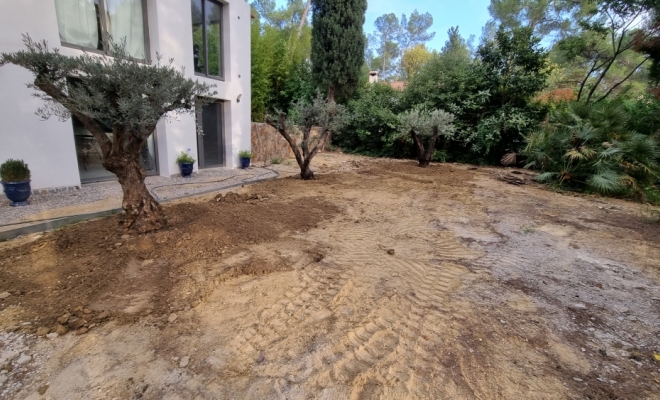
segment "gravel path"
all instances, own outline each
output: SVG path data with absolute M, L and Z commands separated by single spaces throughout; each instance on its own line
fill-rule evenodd
M 276 177 L 276 173 L 270 169 L 253 167 L 246 170 L 238 169 L 234 170 L 218 169 L 203 170 L 189 178 L 177 177 L 169 178 L 158 176 L 151 176 L 146 178 L 146 185 L 158 201 L 162 201 L 185 196 L 189 196 L 215 190 L 219 190 L 232 185 L 252 182 L 257 180 Z M 109 181 L 82 185 L 80 190 L 68 192 L 62 192 L 30 196 L 30 205 L 21 207 L 11 207 L 8 200 L 3 196 L 0 202 L 0 226 L 33 219 L 29 216 L 39 213 L 64 207 L 75 206 L 104 200 L 115 199 L 120 202 L 122 191 L 117 181 Z

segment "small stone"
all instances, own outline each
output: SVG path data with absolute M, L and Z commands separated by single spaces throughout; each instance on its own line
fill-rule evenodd
M 570 308 L 576 310 L 586 310 L 587 308 L 587 306 L 585 304 L 581 303 L 576 303 L 569 307 Z
M 169 316 L 168 321 L 168 322 L 172 323 L 175 322 L 178 317 L 175 313 L 173 313 Z
M 39 387 L 38 391 L 39 395 L 43 395 L 45 394 L 49 387 L 49 385 L 43 385 Z
M 500 323 L 505 324 L 506 324 L 506 321 L 504 320 L 500 320 Z
M 579 382 L 583 382 L 583 380 L 579 378 L 575 377 L 573 377 L 573 380 Z
M 74 311 L 74 312 L 78 312 L 83 310 L 83 306 L 79 306 L 75 308 Z
M 123 244 L 121 242 L 115 243 L 114 247 L 115 246 L 116 247 L 119 247 Z
M 391 249 L 387 250 L 387 252 L 389 255 L 393 255 L 395 254 L 395 250 L 394 249 Z
M 63 325 L 67 323 L 71 315 L 68 312 L 57 319 L 57 322 Z
M 180 363 L 179 361 L 179 366 L 180 368 L 184 368 L 188 366 L 189 365 L 190 357 L 188 356 L 184 356 L 183 358 L 182 356 Z
M 104 311 L 96 317 L 100 321 L 105 319 L 109 317 L 110 315 L 111 314 L 107 311 Z
M 76 332 L 77 335 L 81 335 L 86 333 L 88 332 L 88 328 L 84 327 L 82 327 L 76 331 Z
M 583 352 L 586 352 L 586 349 L 585 348 L 581 348 L 582 353 Z
M 59 338 L 59 334 L 55 332 L 51 333 L 50 333 L 46 335 L 46 339 L 47 338 L 51 340 L 53 340 L 57 338 L 58 336 Z
M 24 364 L 32 360 L 32 357 L 28 355 L 24 354 L 21 354 L 19 358 L 16 361 L 17 364 L 20 365 Z
M 55 330 L 55 334 L 56 333 L 60 336 L 66 335 L 65 334 L 68 332 L 68 328 L 64 327 L 66 326 L 60 325 L 58 323 L 58 325 Z
M 0 299 L 5 299 L 11 296 L 12 295 L 8 292 L 3 292 L 1 293 L 0 294 Z
M 86 314 L 90 314 L 92 311 L 86 308 L 84 310 L 83 308 L 83 313 Z
M 591 327 L 587 329 L 591 332 L 594 332 L 595 330 L 595 328 Z
M 190 308 L 195 308 L 201 304 L 201 301 L 200 300 L 196 300 L 192 302 L 190 306 L 192 307 Z
M 80 318 L 75 318 L 68 322 L 68 328 L 71 330 L 77 330 L 85 325 L 86 321 Z
M 125 234 L 121 236 L 121 239 L 126 240 L 130 238 L 130 235 L 129 234 Z
M 46 327 L 41 327 L 37 329 L 36 334 L 38 336 L 46 336 L 50 331 L 50 329 Z

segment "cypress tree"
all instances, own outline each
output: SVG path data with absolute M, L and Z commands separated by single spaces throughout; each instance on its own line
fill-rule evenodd
M 311 51 L 312 71 L 315 80 L 322 90 L 327 90 L 328 100 L 333 103 L 337 95 L 349 94 L 357 85 L 364 60 L 364 55 L 366 40 L 363 29 L 367 7 L 367 0 L 312 0 L 313 20 Z

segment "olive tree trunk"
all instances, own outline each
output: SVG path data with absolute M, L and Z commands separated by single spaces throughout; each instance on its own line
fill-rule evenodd
M 126 153 L 109 157 L 103 161 L 103 166 L 109 171 L 115 174 L 122 188 L 123 194 L 122 208 L 125 212 L 125 217 L 123 223 L 126 228 L 129 228 L 141 233 L 153 231 L 163 228 L 167 225 L 166 217 L 160 205 L 153 197 L 147 188 L 145 183 L 146 173 L 139 162 L 139 153 L 135 152 L 128 152 Z
M 429 142 L 428 147 L 425 148 L 421 138 L 418 134 L 411 130 L 411 135 L 416 147 L 418 155 L 418 162 L 419 167 L 425 168 L 429 166 L 434 153 L 435 147 L 439 133 L 438 129 L 434 127 L 432 135 Z
M 311 169 L 311 162 L 313 158 L 318 152 L 330 133 L 330 129 L 322 128 L 322 132 L 310 150 L 310 137 L 313 126 L 310 124 L 306 124 L 303 129 L 303 135 L 300 147 L 296 142 L 287 129 L 287 119 L 286 114 L 280 112 L 278 118 L 279 119 L 277 124 L 270 122 L 268 123 L 279 132 L 289 144 L 294 154 L 301 171 L 300 176 L 302 180 L 311 180 L 315 179 L 314 173 Z

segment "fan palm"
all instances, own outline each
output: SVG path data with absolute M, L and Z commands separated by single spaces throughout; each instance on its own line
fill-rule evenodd
M 526 168 L 535 168 L 541 173 L 535 178 L 539 181 L 582 189 L 586 188 L 604 194 L 625 194 L 634 192 L 653 184 L 658 178 L 660 171 L 658 160 L 660 156 L 660 147 L 655 139 L 625 129 L 628 116 L 619 102 L 587 104 L 575 102 L 568 105 L 566 109 L 553 112 L 544 127 L 526 138 L 526 146 L 523 152 L 528 161 Z

